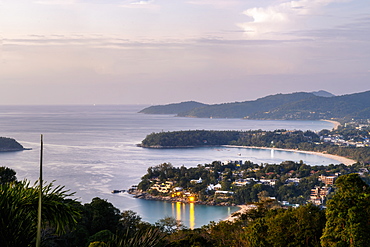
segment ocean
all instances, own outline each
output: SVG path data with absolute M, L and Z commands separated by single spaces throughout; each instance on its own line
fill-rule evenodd
M 45 181 L 64 186 L 75 194 L 75 198 L 83 203 L 89 203 L 94 196 L 105 199 L 121 210 L 132 210 L 139 214 L 143 220 L 152 223 L 167 216 L 175 217 L 191 228 L 199 227 L 210 222 L 224 219 L 239 208 L 162 202 L 137 199 L 126 193 L 112 194 L 112 190 L 125 190 L 138 183 L 149 167 L 158 165 L 165 162 L 170 163 L 174 166 L 184 166 L 189 167 L 207 163 L 217 160 L 249 160 L 255 163 L 279 163 L 286 160 L 298 161 L 303 160 L 306 164 L 315 165 L 337 164 L 337 161 L 316 155 L 285 151 L 220 147 L 173 149 L 146 149 L 135 146 L 149 134 L 153 132 L 183 130 L 251 130 L 255 129 L 270 130 L 280 129 L 299 130 L 317 130 L 333 128 L 333 124 L 325 121 L 267 121 L 257 120 L 182 118 L 169 115 L 149 115 L 136 113 L 146 106 L 140 105 L 121 105 L 103 106 L 87 105 L 83 106 L 0 106 L 0 136 L 14 138 L 25 147 L 33 149 L 19 152 L 0 153 L 0 166 L 6 166 L 16 170 L 18 180 L 28 179 L 32 183 L 38 179 L 40 148 L 40 135 L 43 134 L 44 144 L 43 176 Z

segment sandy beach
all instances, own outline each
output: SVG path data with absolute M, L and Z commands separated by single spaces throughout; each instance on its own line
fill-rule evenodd
M 319 152 L 298 150 L 292 149 L 270 148 L 266 147 L 244 146 L 239 146 L 227 145 L 223 145 L 226 147 L 233 148 L 231 147 L 244 148 L 263 149 L 273 150 L 277 150 L 286 151 L 303 153 L 317 155 L 325 157 L 336 160 L 346 165 L 351 165 L 357 162 L 357 161 L 344 157 L 336 155 Z
M 240 209 L 227 217 L 224 221 L 228 221 L 233 222 L 237 219 L 239 214 L 243 214 L 247 212 L 249 210 L 256 208 L 256 206 L 252 204 L 250 205 L 238 205 L 236 206 L 240 208 Z
M 337 128 L 341 125 L 338 121 L 330 120 L 320 120 L 323 121 L 329 122 L 333 124 L 334 124 L 333 130 L 339 129 Z

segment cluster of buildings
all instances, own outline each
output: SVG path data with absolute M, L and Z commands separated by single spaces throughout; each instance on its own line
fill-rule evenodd
M 351 125 L 354 126 L 354 129 L 361 131 L 362 134 L 355 135 L 351 136 L 346 139 L 343 135 L 337 134 L 333 134 L 325 136 L 320 136 L 320 138 L 321 142 L 328 143 L 339 146 L 358 147 L 370 147 L 370 132 L 364 135 L 364 131 L 366 133 L 369 129 L 370 128 L 370 124 L 359 124 L 354 122 L 352 123 L 347 123 L 343 126 L 346 127 Z M 370 123 L 370 120 L 367 121 Z
M 230 161 L 220 162 L 221 165 L 228 165 L 233 164 L 235 168 L 231 172 L 219 172 L 220 176 L 220 182 L 216 184 L 210 184 L 204 185 L 205 181 L 201 178 L 189 180 L 192 185 L 203 184 L 207 191 L 211 191 L 215 198 L 227 198 L 232 196 L 234 192 L 227 190 L 221 185 L 223 180 L 227 179 L 233 187 L 242 187 L 252 183 L 255 184 L 260 184 L 272 186 L 272 187 L 276 185 L 278 181 L 282 182 L 281 179 L 270 178 L 263 177 L 269 174 L 266 173 L 258 178 L 250 177 L 245 178 L 244 172 L 257 172 L 262 168 L 258 167 L 245 169 L 238 169 L 242 164 L 241 159 L 236 161 Z M 150 190 L 155 190 L 161 193 L 166 194 L 170 197 L 180 198 L 184 201 L 195 201 L 199 195 L 195 194 L 186 188 L 178 187 L 174 186 L 177 181 L 168 181 L 162 182 L 158 180 L 150 187 Z M 318 180 L 322 182 L 323 186 L 316 186 L 311 189 L 310 196 L 308 201 L 316 205 L 324 205 L 328 194 L 332 192 L 332 188 L 336 180 L 340 174 L 336 173 L 333 175 L 319 175 Z M 285 175 L 290 176 L 284 179 L 284 184 L 298 185 L 302 179 L 295 177 L 295 170 L 286 171 Z M 366 168 L 360 168 L 358 174 L 363 175 L 369 172 Z M 288 202 L 281 202 L 284 206 Z M 206 169 L 212 169 L 212 167 L 206 167 Z M 315 173 L 315 171 L 311 171 L 311 175 Z
M 368 136 L 363 137 L 363 135 L 355 139 L 357 140 L 351 139 L 353 140 L 345 140 L 342 135 L 339 135 L 337 134 L 335 135 L 321 136 L 320 138 L 322 142 L 327 143 L 338 146 L 355 147 L 370 147 L 370 137 Z

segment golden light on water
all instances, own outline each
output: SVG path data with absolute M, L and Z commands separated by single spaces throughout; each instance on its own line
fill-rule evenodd
M 189 221 L 189 227 L 190 229 L 194 229 L 195 225 L 195 208 L 194 203 L 188 203 L 190 204 L 179 202 L 175 202 L 177 203 L 172 203 L 172 209 L 176 216 L 176 220 L 188 219 L 187 218 L 186 216 L 187 212 L 187 205 L 189 205 L 189 213 L 188 217 Z
M 189 225 L 190 229 L 194 229 L 195 223 L 195 216 L 194 207 L 194 203 L 190 203 L 189 208 L 190 206 L 189 211 Z
M 176 218 L 177 220 L 181 220 L 181 204 L 183 203 L 179 202 L 176 202 Z

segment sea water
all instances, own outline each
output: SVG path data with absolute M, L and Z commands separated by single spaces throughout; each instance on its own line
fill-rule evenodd
M 322 121 L 273 121 L 230 119 L 181 118 L 168 115 L 149 115 L 136 113 L 146 106 L 135 105 L 97 106 L 0 106 L 0 136 L 15 138 L 25 147 L 33 149 L 20 152 L 0 153 L 0 166 L 6 166 L 16 170 L 18 180 L 26 179 L 35 182 L 39 175 L 40 135 L 43 134 L 44 141 L 43 180 L 64 186 L 75 194 L 75 198 L 85 204 L 95 197 L 105 199 L 121 210 L 132 210 L 139 214 L 143 220 L 152 223 L 167 216 L 171 216 L 182 221 L 189 228 L 199 227 L 212 221 L 222 220 L 237 209 L 236 207 L 225 207 L 150 201 L 136 199 L 126 193 L 112 194 L 111 190 L 124 190 L 140 182 L 140 178 L 146 173 L 148 167 L 155 166 L 165 162 L 170 163 L 174 166 L 183 166 L 190 167 L 218 160 L 249 160 L 255 163 L 279 163 L 286 160 L 301 161 L 311 165 L 320 165 L 337 164 L 337 161 L 316 155 L 284 151 L 258 149 L 228 148 L 222 147 L 171 149 L 146 149 L 135 146 L 149 134 L 153 132 L 183 130 L 251 130 L 259 129 L 266 130 L 284 129 L 293 130 L 310 130 L 333 129 L 333 124 Z

